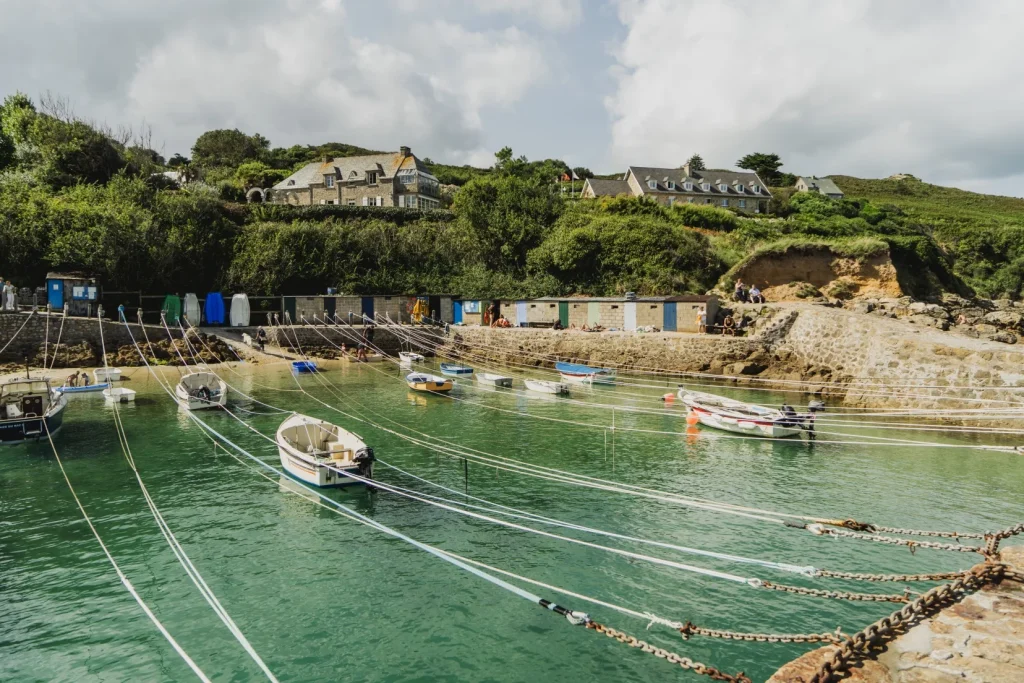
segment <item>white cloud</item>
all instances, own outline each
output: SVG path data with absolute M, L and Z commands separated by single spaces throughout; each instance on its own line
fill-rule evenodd
M 739 156 L 752 151 L 779 152 L 790 170 L 807 173 L 845 173 L 878 176 L 907 171 L 931 181 L 1001 177 L 1024 171 L 1024 132 L 1018 122 L 1024 107 L 1024 61 L 1017 58 L 1016 35 L 1024 22 L 1024 4 L 1009 0 L 991 0 L 980 13 L 974 5 L 943 0 L 891 2 L 879 0 L 748 2 L 744 0 L 622 0 L 618 13 L 628 33 L 615 52 L 617 87 L 605 102 L 612 119 L 611 156 L 619 163 L 678 165 L 695 151 L 714 166 L 731 166 Z

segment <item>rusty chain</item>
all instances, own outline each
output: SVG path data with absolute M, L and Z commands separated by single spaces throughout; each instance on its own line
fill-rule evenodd
M 728 683 L 753 683 L 742 671 L 734 675 L 727 674 L 719 670 L 662 648 L 657 647 L 606 625 L 591 620 L 586 622 L 586 628 L 596 631 L 627 645 L 686 669 L 705 676 L 717 681 L 724 681 Z
M 872 530 L 877 532 L 901 535 L 955 538 L 978 539 L 984 539 L 985 533 L 972 533 L 933 531 L 927 531 L 872 525 Z
M 964 571 L 928 574 L 879 574 L 846 572 L 818 569 L 814 574 L 821 577 L 874 582 L 907 582 L 940 581 L 954 580 L 964 574 Z
M 809 634 L 778 634 L 746 633 L 712 629 L 697 626 L 688 621 L 678 630 L 684 640 L 693 635 L 732 640 L 752 642 L 783 643 L 830 643 L 839 644 L 845 640 L 840 627 L 831 633 Z
M 856 663 L 872 656 L 877 649 L 893 639 L 921 618 L 933 614 L 945 606 L 957 602 L 965 596 L 991 583 L 997 583 L 1007 576 L 1006 566 L 997 562 L 987 561 L 972 568 L 950 583 L 933 588 L 899 610 L 877 621 L 846 640 L 834 650 L 811 679 L 809 683 L 833 683 L 843 678 Z
M 808 525 L 807 529 L 818 535 L 825 535 L 837 537 L 853 538 L 894 545 L 903 545 L 909 547 L 912 552 L 919 548 L 925 548 L 958 552 L 972 552 L 986 554 L 986 548 L 975 546 L 968 546 L 957 544 L 942 543 L 895 538 L 888 536 L 879 536 L 836 528 L 827 528 L 817 525 Z
M 781 584 L 777 584 L 767 581 L 758 581 L 751 584 L 757 587 L 797 594 L 855 601 L 882 602 L 910 602 L 910 592 L 906 589 L 902 595 L 859 593 L 817 589 Z

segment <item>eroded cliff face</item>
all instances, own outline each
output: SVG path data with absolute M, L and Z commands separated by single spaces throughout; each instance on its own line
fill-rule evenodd
M 791 249 L 782 254 L 767 254 L 756 256 L 734 273 L 735 278 L 745 283 L 758 285 L 769 302 L 806 300 L 821 294 L 835 298 L 895 298 L 903 295 L 897 276 L 897 271 L 887 251 L 860 259 L 841 256 L 826 247 L 807 249 Z

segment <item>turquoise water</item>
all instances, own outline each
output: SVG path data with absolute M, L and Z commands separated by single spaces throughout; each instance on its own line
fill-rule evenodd
M 292 495 L 286 481 L 268 481 L 216 448 L 140 369 L 126 383 L 139 392 L 137 403 L 121 411 L 129 443 L 145 481 L 171 527 L 224 606 L 281 681 L 639 681 L 702 679 L 578 626 L 404 543 Z M 621 431 L 625 427 L 684 432 L 683 415 L 642 415 L 617 409 L 613 456 L 609 431 L 538 419 L 530 415 L 610 426 L 611 411 L 559 400 L 459 386 L 456 400 L 411 394 L 394 366 L 336 366 L 326 376 L 342 390 L 344 402 L 307 375 L 298 379 L 311 395 L 347 410 L 375 411 L 407 427 L 518 460 L 671 492 L 770 509 L 928 529 L 989 530 L 1021 521 L 1024 461 L 1019 455 L 954 448 L 877 447 L 708 438 L 700 428 L 679 436 Z M 0 680 L 33 681 L 191 680 L 192 675 L 121 585 L 80 517 L 47 443 L 0 450 Z M 854 631 L 892 610 L 895 605 L 836 601 L 783 594 L 685 572 L 495 525 L 386 493 L 352 489 L 326 494 L 419 540 L 522 575 L 642 611 L 715 628 L 791 632 Z M 846 571 L 915 572 L 962 569 L 978 556 L 816 537 L 803 530 L 611 492 L 569 486 L 470 463 L 468 492 L 492 501 L 610 531 L 765 559 Z M 112 553 L 154 612 L 202 668 L 216 681 L 259 681 L 260 673 L 196 592 L 160 536 L 118 445 L 111 410 L 93 396 L 73 399 L 55 442 L 75 488 Z M 382 459 L 422 477 L 459 489 L 465 487 L 463 462 L 335 414 L 299 391 L 285 368 L 243 368 L 226 379 L 260 400 L 334 421 L 360 433 Z M 693 639 L 684 642 L 670 630 L 528 585 L 529 590 L 639 637 L 729 672 L 743 670 L 760 681 L 808 647 Z M 553 528 L 557 533 L 726 572 L 784 583 L 869 592 L 899 592 L 891 586 L 820 580 Z M 275 449 L 225 413 L 199 415 L 231 439 L 277 466 Z M 583 401 L 650 406 L 666 389 L 593 388 L 574 392 Z M 965 444 L 982 442 L 939 433 L 858 432 Z M 377 478 L 432 493 L 425 485 L 379 465 Z M 282 417 L 241 413 L 252 426 L 271 435 Z M 232 404 L 255 412 L 266 409 L 239 399 Z

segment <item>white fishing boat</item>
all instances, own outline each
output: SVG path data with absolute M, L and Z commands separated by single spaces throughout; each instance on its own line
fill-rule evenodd
M 565 394 L 569 394 L 569 388 L 566 384 L 552 381 L 531 379 L 524 379 L 524 384 L 527 389 L 534 392 L 557 395 Z
M 306 415 L 294 414 L 285 420 L 276 431 L 276 441 L 282 466 L 287 473 L 298 480 L 320 487 L 333 487 L 364 483 L 345 475 L 351 473 L 366 479 L 372 478 L 374 457 L 373 450 L 366 445 L 359 436 L 340 427 Z
M 422 362 L 426 359 L 424 356 L 418 353 L 410 352 L 399 352 L 399 358 L 401 362 L 410 364 L 416 362 Z
M 607 368 L 598 368 L 580 364 L 576 364 L 561 362 L 556 363 L 556 370 L 558 370 L 563 381 L 574 384 L 614 384 L 616 377 L 616 370 Z
M 109 382 L 115 382 L 121 380 L 122 376 L 122 371 L 118 368 L 112 368 L 106 367 L 104 368 L 98 368 L 93 371 L 93 376 L 96 383 L 101 384 Z
M 228 394 L 226 383 L 213 373 L 206 371 L 195 371 L 182 376 L 176 387 L 175 392 L 179 405 L 190 410 L 217 408 L 226 405 Z
M 798 414 L 791 408 L 785 411 L 740 401 L 702 392 L 689 391 L 680 387 L 677 395 L 701 424 L 720 430 L 736 433 L 768 438 L 783 438 L 795 436 L 805 431 L 814 431 L 814 409 L 805 414 Z
M 122 387 L 112 387 L 103 390 L 103 395 L 108 402 L 117 403 L 125 403 L 134 402 L 136 395 L 136 391 L 134 390 Z
M 513 378 L 492 373 L 483 372 L 476 375 L 478 383 L 491 386 L 509 388 L 513 386 Z
M 406 380 L 409 388 L 419 392 L 444 393 L 451 391 L 454 385 L 454 381 L 447 378 L 425 373 L 412 373 L 406 376 Z
M 67 399 L 59 393 L 52 389 L 48 379 L 44 378 L 35 379 L 26 377 L 9 380 L 0 385 L 0 443 L 11 444 L 44 438 L 57 432 L 62 424 L 64 410 L 67 406 Z

